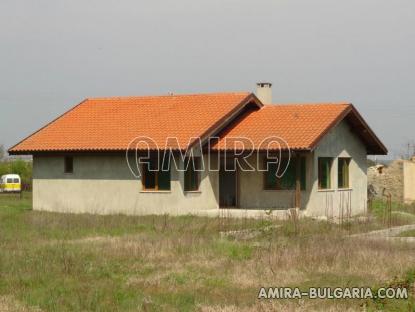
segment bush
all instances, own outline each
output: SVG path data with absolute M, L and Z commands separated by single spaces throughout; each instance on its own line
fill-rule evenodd
M 0 162 L 0 176 L 7 174 L 17 174 L 21 177 L 23 185 L 24 184 L 31 184 L 32 176 L 32 161 L 25 161 L 21 159 L 16 159 L 12 160 L 4 161 Z

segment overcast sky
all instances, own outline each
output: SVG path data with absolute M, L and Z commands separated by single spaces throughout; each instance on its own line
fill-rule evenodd
M 415 0 L 350 0 L 346 1 L 320 0 L 178 0 L 174 1 L 104 0 L 36 0 L 0 0 L 0 142 L 8 148 L 46 123 L 87 97 L 102 96 L 137 95 L 230 91 L 255 91 L 255 82 L 267 80 L 273 83 L 273 102 L 316 102 L 349 101 L 355 105 L 390 150 L 392 156 L 399 152 L 408 140 L 415 140 Z

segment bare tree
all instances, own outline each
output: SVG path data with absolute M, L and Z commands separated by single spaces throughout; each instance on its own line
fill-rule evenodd
M 410 140 L 412 141 L 409 141 L 402 146 L 399 156 L 402 159 L 411 159 L 412 156 L 415 156 L 415 142 L 414 140 Z

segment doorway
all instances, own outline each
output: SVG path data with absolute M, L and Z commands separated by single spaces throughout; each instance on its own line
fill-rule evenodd
M 237 170 L 227 171 L 221 166 L 219 173 L 219 208 L 236 208 L 238 205 L 238 195 L 237 186 L 238 174 Z

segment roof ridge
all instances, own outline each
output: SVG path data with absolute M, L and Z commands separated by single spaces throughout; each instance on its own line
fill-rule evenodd
M 240 91 L 242 92 L 223 92 L 201 93 L 197 93 L 177 94 L 155 95 L 130 96 L 120 96 L 98 97 L 87 97 L 86 100 L 104 100 L 125 99 L 144 99 L 153 98 L 178 97 L 199 96 L 207 96 L 228 95 L 248 95 L 252 93 L 253 92 L 244 92 Z
M 336 105 L 341 106 L 339 105 L 348 106 L 353 104 L 350 102 L 306 102 L 304 103 L 281 103 L 265 104 L 264 107 L 273 107 L 290 106 L 294 106 L 321 105 Z

